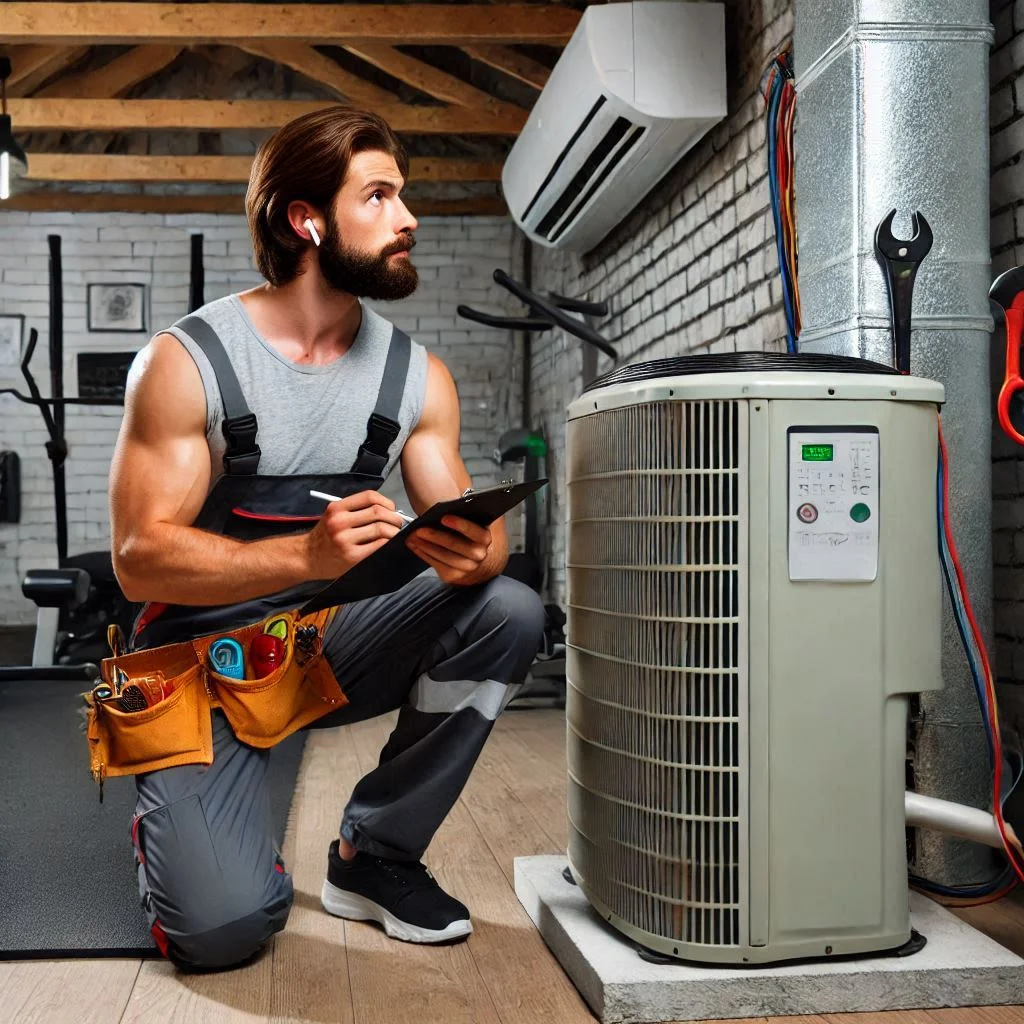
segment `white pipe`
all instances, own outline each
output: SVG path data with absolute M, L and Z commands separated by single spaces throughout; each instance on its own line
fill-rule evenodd
M 999 849 L 1004 847 L 994 815 L 979 809 L 909 791 L 905 795 L 906 825 L 932 829 Z M 1006 828 L 1008 837 L 1013 841 L 1016 835 L 1007 823 Z

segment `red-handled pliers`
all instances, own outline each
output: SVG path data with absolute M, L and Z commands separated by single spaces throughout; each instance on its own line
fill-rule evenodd
M 1015 267 L 999 275 L 990 287 L 989 298 L 1003 309 L 1006 326 L 1006 352 L 1004 380 L 998 396 L 997 409 L 1000 426 L 1011 440 L 1024 446 L 1024 380 L 1021 376 L 1021 345 L 1024 328 L 1024 267 Z

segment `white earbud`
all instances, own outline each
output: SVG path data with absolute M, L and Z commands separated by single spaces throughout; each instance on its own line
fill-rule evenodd
M 306 218 L 303 223 L 306 228 L 309 232 L 315 245 L 319 247 L 321 243 L 321 240 L 311 218 Z

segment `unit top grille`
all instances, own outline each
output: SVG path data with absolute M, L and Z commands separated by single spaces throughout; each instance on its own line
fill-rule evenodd
M 783 372 L 787 371 L 898 375 L 898 371 L 892 366 L 861 358 L 822 353 L 801 353 L 795 354 L 750 351 L 746 352 L 689 355 L 632 364 L 614 369 L 590 382 L 584 389 L 584 393 L 603 387 L 665 377 L 688 375 L 739 372 Z

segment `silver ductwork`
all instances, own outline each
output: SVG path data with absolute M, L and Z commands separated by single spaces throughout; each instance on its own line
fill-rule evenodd
M 952 522 L 971 596 L 986 643 L 992 640 L 992 615 L 989 346 L 992 323 L 986 298 L 990 281 L 988 113 L 990 28 L 987 0 L 841 0 L 796 0 L 794 53 L 797 82 L 796 184 L 802 316 L 801 351 L 848 354 L 892 363 L 889 303 L 884 278 L 874 254 L 874 229 L 891 208 L 899 210 L 893 229 L 897 237 L 911 237 L 910 212 L 920 209 L 931 225 L 936 242 L 918 272 L 913 304 L 912 372 L 945 384 L 944 432 L 950 449 Z M 991 804 L 991 780 L 983 728 L 970 674 L 947 599 L 941 664 L 946 689 L 921 695 L 921 712 L 912 728 L 914 788 L 922 793 L 981 808 Z M 919 873 L 945 883 L 977 881 L 992 875 L 991 852 L 963 840 L 918 831 L 914 866 Z

